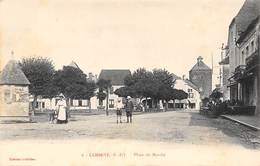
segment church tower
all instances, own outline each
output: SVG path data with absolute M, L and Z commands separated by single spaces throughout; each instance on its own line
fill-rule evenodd
M 201 96 L 202 99 L 209 96 L 211 94 L 212 90 L 212 69 L 206 65 L 203 61 L 203 59 L 200 55 L 197 59 L 197 62 L 189 72 L 189 77 L 190 81 L 196 85 L 199 88 Z

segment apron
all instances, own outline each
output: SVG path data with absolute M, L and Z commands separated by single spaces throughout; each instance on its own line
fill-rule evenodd
M 65 121 L 66 119 L 66 102 L 64 100 L 60 100 L 57 104 L 59 106 L 59 110 L 57 119 L 60 120 Z

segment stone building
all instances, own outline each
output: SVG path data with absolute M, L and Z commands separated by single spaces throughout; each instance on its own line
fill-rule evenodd
M 197 62 L 189 72 L 189 80 L 199 88 L 201 97 L 202 99 L 209 96 L 211 94 L 212 90 L 212 69 L 211 69 L 202 61 L 203 59 L 201 56 L 197 58 Z
M 228 85 L 230 93 L 230 100 L 234 103 L 241 105 L 245 108 L 250 107 L 256 107 L 256 113 L 260 114 L 259 113 L 259 95 L 260 97 L 259 90 L 259 51 L 259 26 L 260 4 L 260 0 L 246 0 L 236 16 L 234 17 L 229 26 L 228 33 L 228 40 L 227 45 L 226 56 L 224 60 L 229 66 L 229 72 Z
M 108 100 L 106 97 L 106 99 L 102 101 L 97 99 L 97 97 L 96 96 L 91 98 L 91 105 L 93 109 L 101 108 L 105 108 L 106 106 L 107 101 L 108 103 L 108 109 L 111 110 L 115 109 L 115 103 L 118 99 L 123 100 L 123 99 L 114 94 L 115 90 L 125 86 L 124 81 L 125 78 L 129 75 L 131 75 L 131 71 L 129 70 L 119 69 L 116 69 L 112 70 L 101 70 L 100 74 L 98 78 L 100 81 L 100 79 L 109 80 L 111 81 L 111 87 L 109 90 Z
M 10 60 L 12 61 L 9 61 L 0 74 L 0 115 L 1 119 L 6 118 L 10 118 L 15 117 L 15 119 L 19 118 L 23 119 L 27 119 L 29 116 L 29 85 L 30 83 L 18 64 L 14 60 Z

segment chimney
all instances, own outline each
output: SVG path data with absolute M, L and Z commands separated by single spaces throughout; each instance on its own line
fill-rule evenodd
M 197 59 L 198 66 L 200 63 L 203 59 L 200 55 Z

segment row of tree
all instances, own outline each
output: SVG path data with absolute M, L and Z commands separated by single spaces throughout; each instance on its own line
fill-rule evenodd
M 131 96 L 135 98 L 145 99 L 145 108 L 147 108 L 147 104 L 148 98 L 152 99 L 153 103 L 156 103 L 152 105 L 155 105 L 158 109 L 158 104 L 160 100 L 164 101 L 166 104 L 166 110 L 168 107 L 168 103 L 170 100 L 174 100 L 176 99 L 180 100 L 188 98 L 188 94 L 182 90 L 179 90 L 174 88 L 174 84 L 176 80 L 176 76 L 168 71 L 164 69 L 155 69 L 152 71 L 148 71 L 144 68 L 140 68 L 135 71 L 130 75 L 125 78 L 125 87 L 120 88 L 115 91 L 115 94 L 122 97 Z
M 32 57 L 30 58 L 23 58 L 19 63 L 23 71 L 30 82 L 29 91 L 34 97 L 32 109 L 34 110 L 37 101 L 37 97 L 40 96 L 51 99 L 61 93 L 65 96 L 68 106 L 70 106 L 69 99 L 89 99 L 95 95 L 96 83 L 87 81 L 86 75 L 79 68 L 75 68 L 70 66 L 65 66 L 60 70 L 56 71 L 54 66 L 53 61 L 47 58 L 39 57 Z
M 23 58 L 19 63 L 23 71 L 31 83 L 29 87 L 29 92 L 34 96 L 33 109 L 35 108 L 38 96 L 51 99 L 61 93 L 65 96 L 68 106 L 70 106 L 69 99 L 87 99 L 87 100 L 96 95 L 101 102 L 106 99 L 108 100 L 108 97 L 111 84 L 110 80 L 105 80 L 101 79 L 96 83 L 87 80 L 87 76 L 78 68 L 64 65 L 62 69 L 56 71 L 52 60 L 41 57 L 32 57 L 30 58 Z M 124 79 L 125 87 L 117 89 L 114 93 L 121 97 L 125 97 L 130 96 L 135 98 L 146 99 L 145 105 L 147 106 L 147 99 L 150 98 L 156 106 L 160 100 L 166 101 L 166 108 L 168 108 L 168 101 L 176 99 L 187 99 L 188 94 L 181 90 L 174 89 L 174 85 L 176 77 L 171 73 L 164 69 L 155 69 L 152 71 L 148 71 L 143 68 L 139 68 L 130 75 Z M 107 100 L 106 109 L 108 111 L 108 102 Z M 97 95 L 94 93 L 98 87 Z

